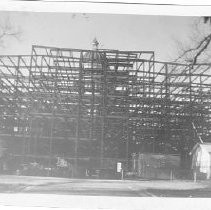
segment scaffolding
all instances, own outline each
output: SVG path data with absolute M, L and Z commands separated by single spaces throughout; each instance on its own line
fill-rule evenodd
M 176 63 L 156 61 L 152 51 L 126 51 L 97 49 L 93 50 L 87 50 L 38 46 L 33 45 L 31 55 L 21 56 L 0 56 L 0 108 L 1 112 L 0 119 L 0 138 L 5 141 L 9 152 L 24 162 L 30 159 L 45 160 L 49 167 L 53 164 L 52 161 L 58 156 L 65 157 L 74 162 L 75 168 L 89 164 L 104 168 L 119 161 L 126 161 L 130 158 L 132 153 L 140 152 L 173 153 L 180 153 L 187 147 L 191 148 L 196 138 L 191 127 L 193 122 L 199 134 L 205 141 L 209 141 L 211 133 L 211 83 L 210 64 L 187 65 Z

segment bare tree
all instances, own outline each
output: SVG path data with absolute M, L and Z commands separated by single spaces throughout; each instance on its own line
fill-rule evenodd
M 86 14 L 88 13 L 73 13 L 71 17 L 72 17 L 72 19 L 79 17 L 80 17 L 84 18 L 88 20 L 90 17 Z
M 18 40 L 20 40 L 20 37 L 22 32 L 20 28 L 20 27 L 15 26 L 11 24 L 11 22 L 8 17 L 7 19 L 0 23 L 0 47 L 5 47 L 5 42 L 6 42 L 8 38 L 12 38 Z
M 194 36 L 190 39 L 191 44 L 187 45 L 189 46 L 182 47 L 180 55 L 175 61 L 183 62 L 188 63 L 193 65 L 198 63 L 205 62 L 211 62 L 211 58 L 210 60 L 211 54 L 211 17 L 204 17 L 199 19 L 200 20 L 196 23 L 195 34 L 193 31 Z

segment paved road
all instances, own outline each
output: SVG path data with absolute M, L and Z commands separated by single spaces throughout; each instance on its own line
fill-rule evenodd
M 8 177 L 6 176 L 1 178 L 0 185 L 0 192 L 9 193 L 27 193 L 40 194 L 38 193 L 46 194 L 77 195 L 100 196 L 115 196 L 138 197 L 145 197 L 152 196 L 152 194 L 147 192 L 146 186 L 139 186 L 139 181 L 115 180 L 101 180 L 91 179 L 93 180 L 87 179 L 74 179 L 52 178 L 28 177 Z
M 40 177 L 18 176 L 0 176 L 0 193 L 21 193 L 40 194 L 75 195 L 98 196 L 139 197 L 211 197 L 211 182 L 199 182 L 195 183 L 191 181 L 160 181 L 128 180 L 108 180 L 86 179 L 68 179 L 62 178 Z
M 23 207 L 36 207 L 42 210 L 43 207 L 64 208 L 75 210 L 85 209 L 90 210 L 102 209 L 105 210 L 127 210 L 164 209 L 178 210 L 183 209 L 207 209 L 207 205 L 210 204 L 211 192 L 211 182 L 200 182 L 194 183 L 190 181 L 148 181 L 114 180 L 88 180 L 55 178 L 43 177 L 4 176 L 0 176 L 0 210 L 3 205 L 6 209 L 10 209 L 15 206 Z M 191 198 L 189 197 L 205 197 L 209 199 L 203 199 L 203 204 L 200 200 Z M 188 200 L 184 200 L 183 198 L 174 198 L 176 197 L 188 197 Z M 184 201 L 188 201 L 185 205 L 184 206 Z M 166 197 L 164 199 L 158 197 Z

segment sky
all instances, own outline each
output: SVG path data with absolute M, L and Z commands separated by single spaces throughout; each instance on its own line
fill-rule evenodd
M 5 20 L 9 21 L 13 27 L 22 29 L 19 41 L 10 37 L 5 40 L 4 47 L 0 47 L 0 54 L 25 54 L 23 55 L 30 54 L 31 50 L 31 45 L 41 45 L 59 47 L 85 49 L 92 49 L 92 40 L 96 37 L 100 43 L 100 48 L 124 50 L 138 50 L 155 51 L 156 60 L 169 61 L 177 55 L 178 50 L 177 41 L 182 42 L 186 42 L 191 34 L 193 23 L 196 18 L 192 17 L 155 16 L 131 15 L 91 14 L 57 13 L 22 12 L 0 12 L 0 21 L 2 25 Z

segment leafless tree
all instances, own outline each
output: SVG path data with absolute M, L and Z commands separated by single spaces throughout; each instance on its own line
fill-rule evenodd
M 5 47 L 5 42 L 9 39 L 7 38 L 12 38 L 18 40 L 20 40 L 21 35 L 22 31 L 21 31 L 20 27 L 14 26 L 9 19 L 8 17 L 7 19 L 2 21 L 1 23 L 0 21 L 0 47 Z
M 72 17 L 72 19 L 80 17 L 85 19 L 88 20 L 89 20 L 90 17 L 86 14 L 88 13 L 73 13 L 71 17 Z
M 182 47 L 180 55 L 175 61 L 183 62 L 188 63 L 194 65 L 198 63 L 205 62 L 211 62 L 211 17 L 202 17 L 204 18 L 200 18 L 196 24 L 195 30 L 191 39 L 190 40 L 191 44 Z M 180 49 L 181 47 L 183 45 L 180 45 Z

